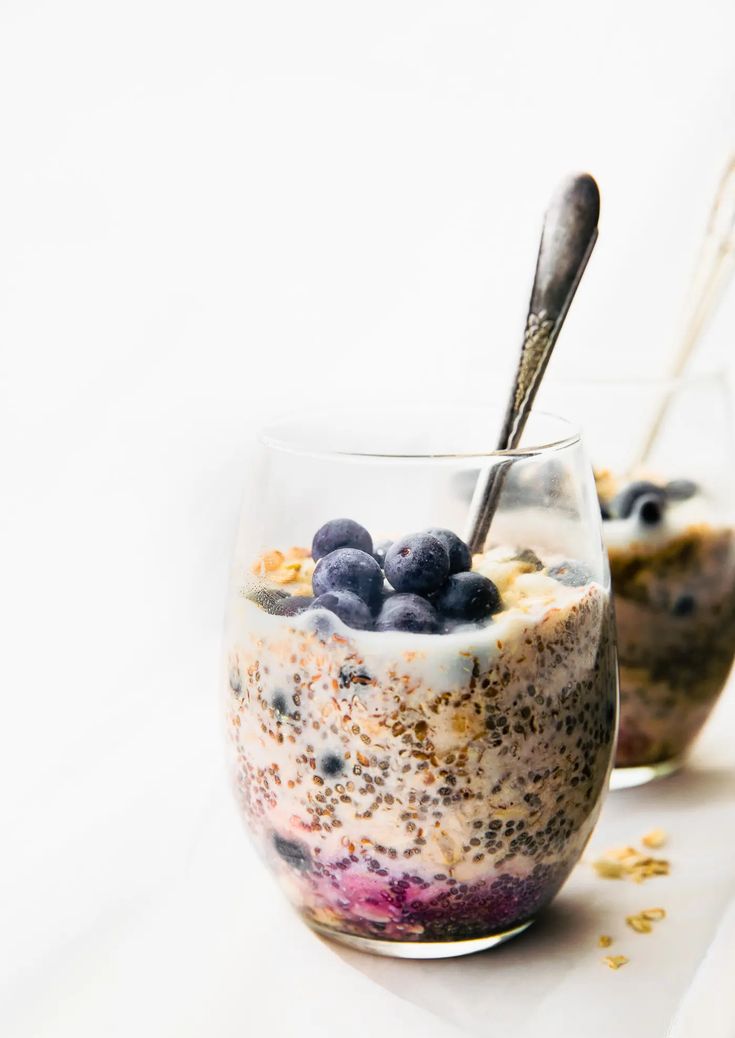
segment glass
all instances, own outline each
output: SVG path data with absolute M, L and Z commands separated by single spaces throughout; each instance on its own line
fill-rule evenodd
M 542 392 L 547 406 L 563 407 L 582 425 L 594 465 L 604 521 L 603 532 L 610 559 L 617 621 L 621 695 L 621 718 L 613 787 L 636 785 L 678 769 L 725 685 L 735 653 L 735 540 L 733 534 L 733 465 L 729 389 L 721 373 L 667 381 L 618 381 L 547 386 Z M 653 421 L 665 400 L 669 402 L 659 434 L 644 464 L 640 459 Z
M 232 778 L 242 817 L 263 858 L 306 923 L 331 938 L 375 953 L 403 957 L 442 957 L 478 951 L 523 931 L 553 898 L 579 858 L 595 823 L 608 782 L 616 728 L 617 684 L 608 570 L 592 473 L 577 432 L 559 419 L 537 414 L 529 423 L 524 447 L 502 454 L 482 454 L 495 418 L 487 408 L 435 409 L 330 412 L 285 420 L 262 437 L 259 468 L 246 492 L 232 576 L 225 641 L 224 707 Z M 467 515 L 467 495 L 479 470 L 512 461 L 485 552 L 471 560 L 476 576 L 447 577 L 447 570 L 467 568 L 458 542 L 430 536 L 404 555 L 400 544 L 384 559 L 382 542 L 433 527 L 462 532 Z M 349 557 L 336 551 L 317 564 L 316 587 L 349 574 L 370 606 L 352 601 L 344 622 L 327 608 L 309 607 L 315 563 L 309 554 L 315 532 L 329 519 L 350 515 L 372 533 L 373 549 L 360 533 Z M 397 597 L 383 580 L 382 564 L 404 593 Z M 407 587 L 423 581 L 418 607 Z M 461 597 L 470 584 L 490 597 Z M 340 610 L 346 601 L 333 594 L 326 604 Z M 416 571 L 401 570 L 406 558 L 418 560 Z

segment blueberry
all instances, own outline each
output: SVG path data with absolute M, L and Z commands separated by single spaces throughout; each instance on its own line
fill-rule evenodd
M 373 549 L 373 544 L 371 536 L 367 530 L 355 521 L 345 518 L 338 518 L 327 522 L 318 530 L 314 536 L 312 544 L 312 556 L 315 561 L 340 548 L 346 547 L 359 549 L 371 555 Z
M 385 602 L 376 620 L 375 627 L 377 631 L 390 631 L 394 630 L 418 633 L 436 633 L 439 629 L 439 619 L 435 609 L 429 602 L 416 594 L 395 594 Z
M 314 612 L 308 609 L 305 615 L 309 617 L 311 628 L 313 632 L 321 642 L 325 644 L 332 639 L 337 630 L 336 623 L 337 618 L 335 614 L 324 610 L 318 610 Z
M 603 521 L 608 520 L 612 518 L 612 514 L 608 505 L 604 502 L 600 500 L 599 504 L 601 517 Z
M 468 546 L 452 530 L 440 528 L 430 528 L 426 532 L 435 537 L 444 545 L 449 556 L 450 574 L 471 570 L 472 562 L 472 557 Z
M 664 491 L 658 486 L 648 481 L 636 481 L 631 483 L 616 495 L 610 505 L 611 512 L 614 517 L 624 519 L 630 516 L 638 499 L 646 495 L 656 495 L 662 499 L 664 498 Z
M 327 776 L 332 777 L 338 774 L 343 770 L 344 764 L 343 759 L 337 754 L 330 752 L 323 756 L 320 763 L 321 771 Z
M 679 479 L 668 482 L 664 488 L 667 498 L 672 501 L 683 501 L 692 497 L 697 493 L 699 488 L 695 482 L 687 479 Z
M 348 626 L 355 629 L 366 630 L 372 627 L 372 618 L 369 608 L 362 599 L 352 592 L 343 590 L 338 590 L 324 593 L 313 601 L 308 609 L 313 610 L 324 609 L 336 615 Z
M 444 582 L 449 574 L 450 566 L 448 551 L 440 540 L 428 533 L 418 533 L 403 537 L 393 544 L 386 555 L 385 564 L 385 574 L 392 586 L 399 592 L 429 593 L 438 589 Z
M 436 596 L 436 606 L 440 613 L 449 619 L 469 622 L 487 619 L 501 608 L 501 600 L 497 587 L 492 581 L 478 573 L 470 572 L 463 572 L 451 575 Z
M 339 548 L 319 560 L 314 571 L 312 581 L 314 594 L 318 596 L 334 591 L 351 591 L 369 604 L 375 603 L 379 598 L 383 583 L 383 575 L 379 565 L 371 555 L 359 549 L 353 548 Z
M 282 692 L 277 692 L 273 697 L 271 704 L 272 707 L 275 712 L 280 715 L 284 715 L 288 713 L 288 705 L 285 696 Z
M 674 616 L 681 617 L 688 617 L 695 611 L 696 605 L 696 599 L 690 594 L 684 594 L 679 597 L 674 604 L 672 611 Z
M 592 575 L 587 567 L 577 560 L 569 560 L 548 569 L 548 574 L 559 582 L 570 587 L 581 587 L 588 583 L 592 580 Z
M 305 872 L 311 870 L 311 856 L 308 847 L 300 842 L 287 839 L 275 833 L 274 838 L 274 846 L 277 853 L 291 866 L 299 871 Z
M 373 556 L 381 567 L 382 568 L 385 562 L 385 557 L 393 542 L 385 540 L 374 549 Z
M 665 500 L 660 494 L 646 494 L 637 499 L 635 507 L 638 519 L 645 525 L 653 526 L 658 524 L 662 519 Z
M 277 615 L 286 616 L 295 616 L 305 611 L 312 604 L 314 600 L 312 596 L 296 595 L 289 595 L 288 597 L 279 601 L 274 607 L 274 611 Z

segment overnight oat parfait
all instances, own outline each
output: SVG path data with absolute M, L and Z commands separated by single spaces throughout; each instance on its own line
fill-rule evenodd
M 593 478 L 578 437 L 557 419 L 538 420 L 541 447 L 525 447 L 502 457 L 527 472 L 566 472 L 553 499 L 514 501 L 510 487 L 482 551 L 471 554 L 463 538 L 454 488 L 457 473 L 499 460 L 462 449 L 458 425 L 443 453 L 430 415 L 420 427 L 414 415 L 393 448 L 388 424 L 375 454 L 365 452 L 349 415 L 343 427 L 332 417 L 287 425 L 265 443 L 258 509 L 245 508 L 228 609 L 224 695 L 232 778 L 242 816 L 262 856 L 305 921 L 321 933 L 380 954 L 435 957 L 479 950 L 523 930 L 555 895 L 579 858 L 594 825 L 608 781 L 616 729 L 616 667 L 607 564 L 602 552 Z M 473 431 L 468 408 L 458 418 Z
M 735 532 L 731 523 L 705 489 L 690 479 L 663 480 L 650 478 L 622 481 L 605 472 L 598 472 L 597 481 L 615 595 L 621 694 L 621 723 L 615 763 L 621 768 L 652 766 L 662 772 L 673 769 L 706 720 L 727 679 L 735 651 Z
M 560 383 L 543 386 L 544 404 L 573 415 L 583 428 L 595 466 L 604 540 L 609 555 L 617 629 L 617 643 L 620 672 L 620 728 L 612 787 L 633 786 L 670 773 L 680 766 L 726 684 L 735 654 L 735 514 L 729 391 L 725 378 L 707 374 L 670 379 L 642 379 L 581 383 Z

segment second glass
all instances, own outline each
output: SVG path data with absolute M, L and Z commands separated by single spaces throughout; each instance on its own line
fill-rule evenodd
M 735 527 L 733 523 L 733 457 L 728 384 L 722 375 L 712 374 L 673 380 L 637 380 L 545 385 L 541 395 L 547 405 L 566 409 L 583 426 L 596 473 L 605 541 L 609 553 L 617 623 L 621 694 L 621 719 L 613 787 L 636 785 L 677 769 L 710 713 L 727 680 L 735 653 Z M 660 413 L 664 417 L 649 452 L 646 443 Z

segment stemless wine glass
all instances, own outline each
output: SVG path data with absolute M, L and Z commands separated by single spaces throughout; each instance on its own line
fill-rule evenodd
M 546 385 L 541 393 L 548 406 L 563 407 L 581 423 L 596 471 L 606 545 L 609 553 L 617 621 L 622 715 L 612 788 L 640 784 L 678 769 L 727 681 L 735 652 L 735 530 L 733 526 L 733 457 L 728 385 L 721 373 L 670 380 L 638 380 Z M 664 404 L 663 421 L 650 451 L 646 450 L 647 439 Z
M 592 472 L 577 432 L 559 418 L 534 415 L 520 449 L 492 454 L 483 449 L 501 415 L 484 408 L 443 408 L 440 422 L 434 408 L 334 411 L 283 420 L 262 436 L 260 467 L 246 494 L 233 572 L 226 630 L 224 702 L 232 778 L 243 819 L 264 859 L 309 927 L 343 943 L 388 956 L 433 958 L 479 951 L 523 931 L 557 892 L 579 858 L 595 823 L 608 782 L 616 730 L 617 678 L 608 569 Z M 480 470 L 510 462 L 509 473 L 484 552 L 471 557 L 460 539 L 467 516 L 466 491 Z

